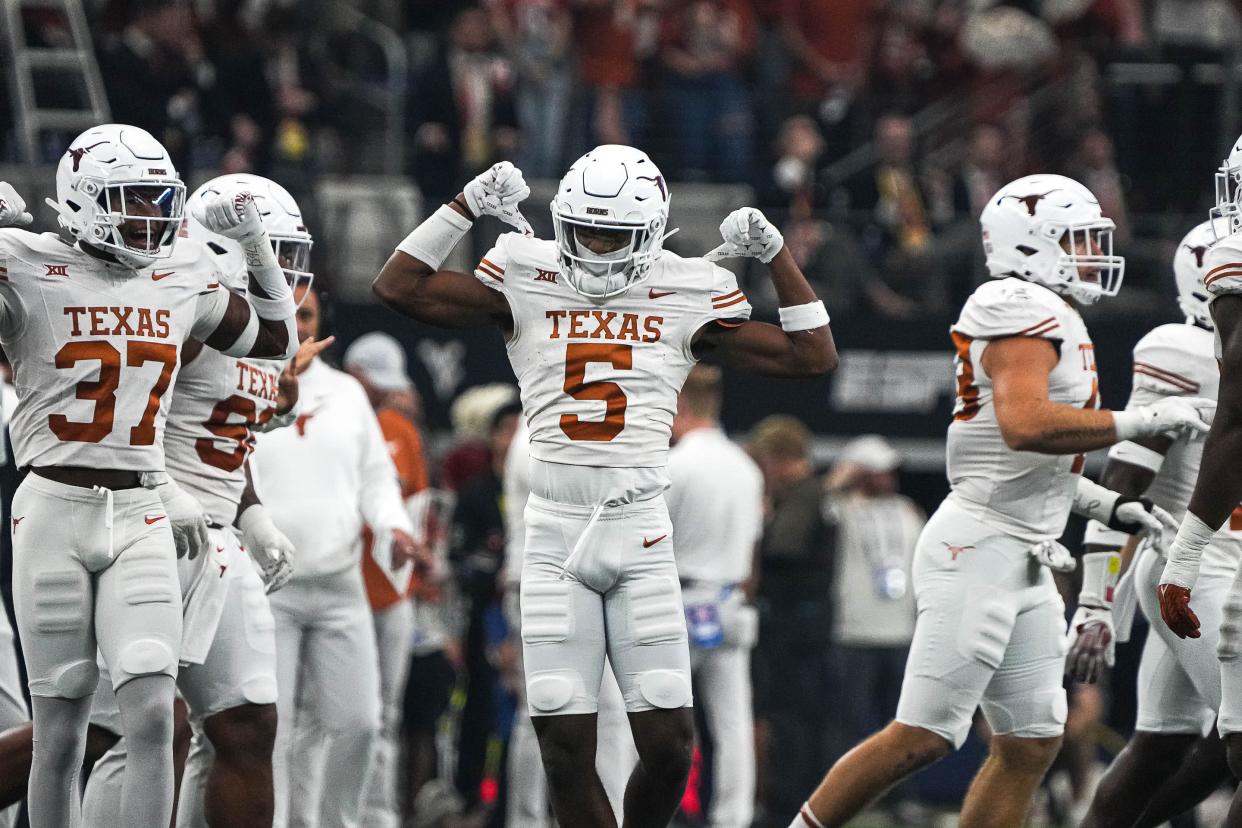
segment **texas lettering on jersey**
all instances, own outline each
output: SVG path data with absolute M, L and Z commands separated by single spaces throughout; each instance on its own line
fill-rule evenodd
M 547 310 L 545 315 L 552 323 L 548 339 L 563 338 L 570 339 L 588 339 L 653 343 L 660 340 L 664 317 L 643 315 L 635 313 L 594 310 Z
M 70 306 L 63 309 L 64 315 L 71 317 L 70 337 L 133 336 L 166 339 L 170 336 L 170 311 L 164 308 L 156 309 L 126 306 Z

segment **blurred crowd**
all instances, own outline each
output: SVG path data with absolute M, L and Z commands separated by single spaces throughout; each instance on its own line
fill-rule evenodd
M 1002 182 L 1035 170 L 1058 170 L 1082 179 L 1118 225 L 1117 244 L 1131 258 L 1130 283 L 1149 287 L 1162 285 L 1171 244 L 1212 193 L 1205 177 L 1220 159 L 1220 134 L 1235 132 L 1216 69 L 1241 40 L 1234 0 L 194 0 L 99 0 L 90 4 L 95 43 L 114 119 L 144 125 L 168 146 L 183 173 L 254 171 L 280 181 L 298 197 L 312 201 L 318 175 L 378 172 L 396 157 L 430 203 L 449 199 L 468 178 L 500 159 L 513 159 L 531 179 L 558 179 L 571 160 L 598 143 L 631 143 L 645 148 L 671 180 L 748 185 L 765 211 L 780 219 L 795 255 L 831 306 L 899 319 L 954 308 L 982 274 L 974 222 L 984 201 Z M 376 21 L 401 43 L 407 66 L 393 67 L 363 19 Z M 388 153 L 386 117 L 400 117 L 401 152 Z M 50 19 L 35 37 L 53 43 L 59 36 Z M 404 111 L 387 111 L 397 93 Z M 1131 69 L 1159 65 L 1156 75 Z

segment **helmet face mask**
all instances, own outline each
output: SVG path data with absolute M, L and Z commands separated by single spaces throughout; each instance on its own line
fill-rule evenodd
M 161 184 L 115 184 L 104 187 L 98 198 L 99 206 L 113 228 L 109 238 L 91 239 L 89 243 L 114 250 L 119 249 L 140 257 L 163 258 L 170 254 L 184 214 L 185 188 L 180 182 Z M 168 253 L 161 252 L 167 246 Z
M 607 145 L 595 148 L 573 164 L 560 183 L 557 194 L 550 205 L 560 270 L 571 289 L 598 302 L 623 293 L 646 278 L 662 253 L 668 214 L 669 193 L 661 173 L 644 153 L 631 147 Z
M 1239 138 L 1215 174 L 1215 184 L 1216 206 L 1210 210 L 1209 217 L 1216 241 L 1242 229 L 1242 138 Z
M 1019 179 L 1003 187 L 986 205 L 980 218 L 989 275 L 995 278 L 1018 277 L 1041 285 L 1083 304 L 1091 304 L 1103 297 L 1117 295 L 1124 277 L 1124 258 L 1113 254 L 1114 223 L 1102 214 L 1098 201 L 1090 191 L 1074 180 L 1058 175 L 1034 175 Z

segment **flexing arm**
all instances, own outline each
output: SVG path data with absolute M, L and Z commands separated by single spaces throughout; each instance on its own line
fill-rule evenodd
M 775 325 L 749 320 L 737 325 L 710 324 L 700 331 L 696 344 L 703 352 L 715 352 L 725 364 L 759 374 L 778 377 L 805 377 L 822 375 L 835 370 L 839 361 L 830 328 L 827 324 L 813 329 L 788 332 Z M 770 269 L 772 279 L 781 307 L 811 304 L 818 301 L 815 294 L 788 250 L 782 249 L 771 262 Z
M 450 204 L 441 207 L 417 227 L 397 248 L 373 281 L 373 290 L 381 301 L 403 315 L 441 327 L 461 329 L 497 324 L 507 333 L 512 330 L 512 317 L 505 295 L 482 284 L 470 275 L 440 269 L 444 261 L 468 231 L 477 215 L 493 215 L 529 234 L 531 229 L 519 209 L 520 202 L 530 194 L 520 172 L 508 162 L 501 162 L 472 180 Z
M 236 294 L 229 293 L 224 313 L 216 327 L 203 341 L 207 346 L 232 356 L 281 359 L 291 357 L 297 342 L 290 301 L 290 314 L 288 318 L 265 318 L 257 313 L 250 303 Z
M 726 217 L 720 228 L 724 243 L 705 255 L 710 262 L 729 257 L 749 257 L 767 263 L 780 306 L 781 327 L 750 320 L 739 323 L 722 320 L 710 322 L 696 333 L 694 344 L 696 353 L 716 352 L 726 364 L 761 374 L 779 377 L 805 377 L 823 375 L 836 369 L 839 359 L 828 324 L 828 314 L 791 254 L 785 247 L 783 237 L 761 212 L 753 208 L 740 208 Z

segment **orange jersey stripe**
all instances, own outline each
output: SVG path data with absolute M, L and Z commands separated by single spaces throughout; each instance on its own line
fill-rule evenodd
M 1057 327 L 1056 317 L 1049 317 L 1029 327 L 1018 332 L 1018 335 L 1023 335 L 1032 333 L 1043 332 L 1039 329 L 1042 329 L 1050 323 L 1052 323 L 1052 327 Z
M 1147 375 L 1189 392 L 1198 392 L 1201 386 L 1192 379 L 1167 371 L 1146 363 L 1135 362 L 1134 373 Z
M 485 265 L 489 267 L 497 273 L 503 275 L 505 269 L 496 265 L 485 258 L 482 258 L 480 264 Z
M 1235 269 L 1222 272 L 1216 274 L 1205 278 L 1205 286 L 1209 285 L 1221 279 L 1231 277 L 1242 276 L 1242 266 L 1233 266 Z
M 739 296 L 731 301 L 715 304 L 712 307 L 717 310 L 727 308 L 746 301 L 746 296 Z

